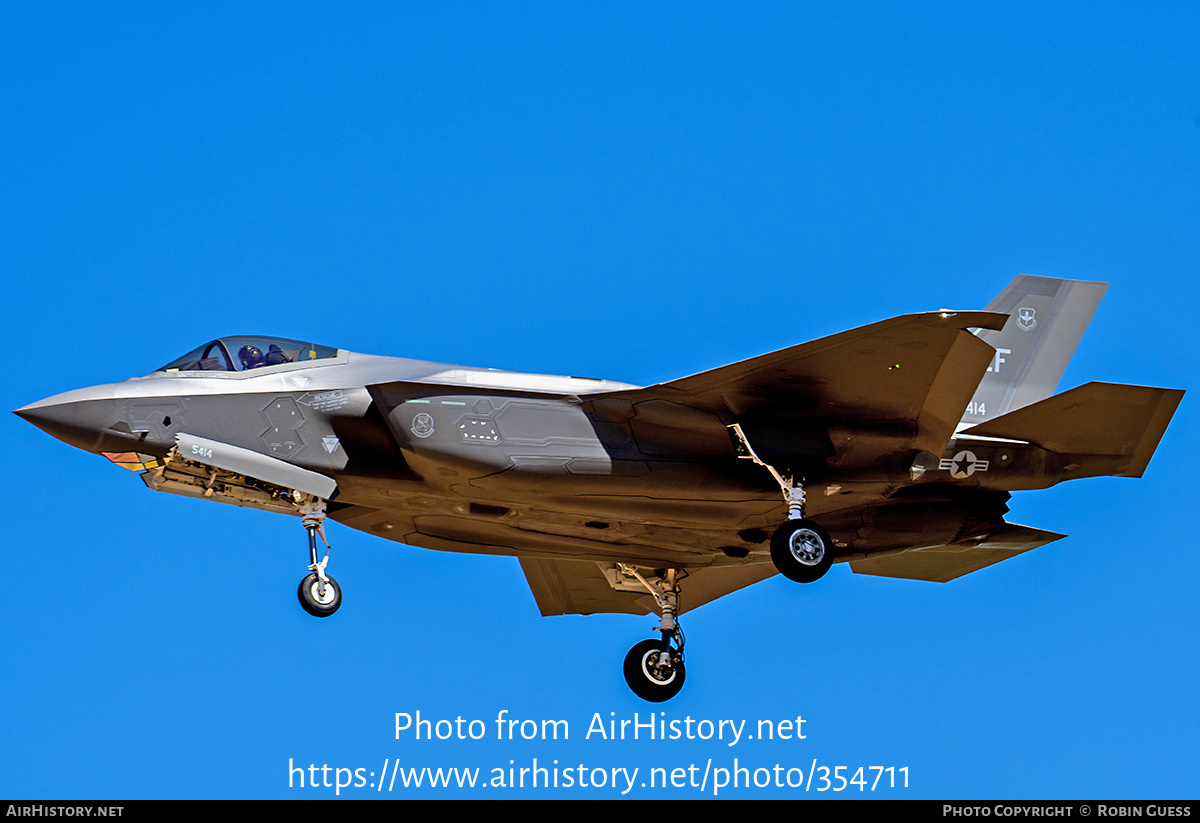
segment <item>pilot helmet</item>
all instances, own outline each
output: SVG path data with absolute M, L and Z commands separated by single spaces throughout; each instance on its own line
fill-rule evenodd
M 260 349 L 252 345 L 245 345 L 239 351 L 239 358 L 244 369 L 248 369 L 260 367 L 264 364 L 264 356 Z

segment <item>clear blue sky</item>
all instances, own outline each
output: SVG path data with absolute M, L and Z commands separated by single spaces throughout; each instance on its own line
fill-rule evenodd
M 577 4 L 201 4 L 7 4 L 0 29 L 0 250 L 5 283 L 6 409 L 73 388 L 138 376 L 216 335 L 255 333 L 312 339 L 354 351 L 651 384 L 909 311 L 980 308 L 1019 272 L 1113 283 L 1060 388 L 1098 379 L 1193 389 L 1200 258 L 1200 14 L 1194 4 Z M 910 786 L 895 797 L 1195 797 L 1197 721 L 1196 397 L 1187 395 L 1144 479 L 1096 479 L 1014 496 L 1012 521 L 1071 534 L 1068 539 L 946 585 L 854 576 L 843 564 L 808 588 L 775 578 L 687 614 L 689 683 L 675 701 L 653 708 L 628 692 L 619 663 L 654 621 L 624 615 L 541 619 L 515 560 L 414 550 L 331 524 L 332 564 L 346 598 L 334 619 L 313 620 L 295 602 L 307 546 L 297 520 L 148 492 L 137 477 L 4 417 L 6 503 L 0 797 L 332 797 L 333 789 L 289 788 L 288 763 L 376 771 L 397 758 L 407 767 L 523 768 L 598 769 L 709 768 L 706 790 L 633 788 L 631 797 L 711 796 L 717 768 L 908 767 Z M 591 718 L 645 719 L 658 710 L 666 720 L 805 720 L 803 741 L 585 740 Z M 344 797 L 618 797 L 619 789 L 560 789 L 345 790 Z M 480 741 L 395 740 L 396 712 L 486 722 Z M 568 741 L 496 741 L 495 717 L 568 721 Z M 727 797 L 831 796 L 770 787 L 723 791 Z

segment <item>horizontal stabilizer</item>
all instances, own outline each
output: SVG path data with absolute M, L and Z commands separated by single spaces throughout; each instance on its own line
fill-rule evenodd
M 1185 391 L 1132 385 L 1092 382 L 985 422 L 965 430 L 964 434 L 1024 440 L 1057 454 L 1110 458 L 1103 461 L 1090 461 L 1093 474 L 1141 477 Z
M 939 582 L 945 582 L 984 568 L 1064 537 L 1065 535 L 1016 524 L 1002 522 L 985 535 L 972 538 L 964 543 L 915 549 L 850 562 L 851 570 L 857 574 Z

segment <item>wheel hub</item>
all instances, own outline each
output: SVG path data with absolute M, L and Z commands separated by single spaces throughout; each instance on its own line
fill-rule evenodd
M 675 668 L 672 664 L 663 665 L 659 663 L 661 652 L 657 650 L 650 650 L 643 656 L 642 669 L 648 679 L 663 685 L 671 683 L 677 674 Z
M 814 532 L 808 529 L 799 529 L 793 533 L 790 538 L 789 545 L 792 556 L 800 563 L 807 566 L 817 565 L 823 559 L 825 548 L 822 539 Z
M 313 601 L 322 605 L 329 605 L 334 601 L 335 597 L 333 586 L 328 583 L 324 585 L 324 592 L 322 593 L 321 581 L 317 580 L 310 585 L 310 593 Z

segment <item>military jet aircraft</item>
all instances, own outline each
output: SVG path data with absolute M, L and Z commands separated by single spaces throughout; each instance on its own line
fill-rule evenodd
M 341 587 L 328 573 L 324 518 L 394 541 L 431 549 L 517 556 L 542 614 L 658 613 L 661 637 L 637 643 L 624 660 L 625 678 L 638 696 L 657 703 L 675 695 L 685 682 L 684 641 L 679 614 L 778 573 L 801 583 L 816 581 L 836 562 L 848 562 L 855 573 L 945 582 L 1065 536 L 1004 521 L 1009 493 L 1095 475 L 1141 477 L 1184 391 L 1094 382 L 1052 395 L 1108 284 L 1021 275 L 983 311 L 940 311 L 902 316 L 651 387 L 577 377 L 534 375 L 356 353 L 302 341 L 260 337 L 213 339 L 140 379 L 66 392 L 15 411 L 56 438 L 138 473 L 150 489 L 299 516 L 307 532 L 310 564 L 297 592 L 303 608 L 318 618 L 334 614 L 342 600 Z

